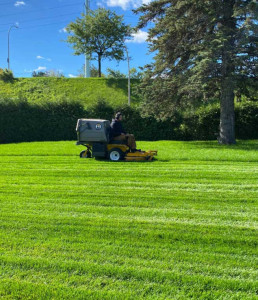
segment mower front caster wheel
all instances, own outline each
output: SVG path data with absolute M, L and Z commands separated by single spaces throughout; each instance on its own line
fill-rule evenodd
M 88 150 L 83 150 L 82 152 L 81 150 L 80 157 L 81 158 L 91 158 L 92 156 L 91 152 Z
M 120 149 L 116 148 L 112 149 L 109 153 L 108 156 L 111 161 L 119 161 L 124 159 L 124 154 Z

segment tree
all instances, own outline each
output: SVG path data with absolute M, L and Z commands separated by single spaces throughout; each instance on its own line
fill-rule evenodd
M 124 40 L 130 36 L 131 28 L 123 22 L 123 17 L 117 15 L 112 11 L 100 8 L 94 11 L 90 11 L 89 15 L 82 15 L 82 18 L 77 18 L 76 21 L 71 23 L 67 26 L 67 30 L 70 35 L 67 40 L 68 43 L 72 44 L 75 55 L 87 54 L 93 59 L 98 59 L 98 65 L 99 77 L 101 77 L 101 65 L 102 59 L 107 58 L 111 60 L 114 59 L 119 61 L 124 59 Z
M 33 71 L 32 73 L 32 77 L 47 77 L 47 72 L 40 71 L 36 72 L 38 71 Z
M 50 70 L 46 71 L 37 71 L 39 72 L 33 71 L 32 76 L 33 77 L 52 77 L 61 78 L 66 77 L 58 70 Z
M 143 75 L 143 72 L 139 71 L 135 68 L 131 68 L 130 71 L 131 80 L 132 79 L 142 79 Z
M 5 69 L 0 68 L 0 80 L 1 80 L 5 82 L 13 82 L 15 78 L 14 77 L 13 72 L 11 70 Z
M 57 70 L 51 69 L 53 70 L 48 70 L 46 73 L 48 78 L 49 77 L 63 78 L 65 77 L 63 73 L 59 70 Z
M 128 74 L 125 74 L 121 72 L 118 70 L 114 70 L 110 68 L 107 68 L 107 77 L 110 78 L 127 78 L 128 76 Z M 130 78 L 133 79 L 141 79 L 142 77 L 142 72 L 136 70 L 138 69 L 134 68 L 131 68 L 130 71 Z
M 110 68 L 107 68 L 107 78 L 113 78 L 122 79 L 120 78 L 124 79 L 128 77 L 123 73 L 118 70 L 114 70 Z
M 257 24 L 255 20 L 255 12 L 257 8 L 256 1 L 250 0 L 156 0 L 139 8 L 136 12 L 142 13 L 138 28 L 144 27 L 149 21 L 155 21 L 155 26 L 149 30 L 149 40 L 152 44 L 151 51 L 157 51 L 154 64 L 148 66 L 145 79 L 142 86 L 145 99 L 149 98 L 148 103 L 153 105 L 154 109 L 165 116 L 172 101 L 174 108 L 185 100 L 201 98 L 205 99 L 220 96 L 220 131 L 219 142 L 225 144 L 235 143 L 234 120 L 234 92 L 239 78 L 246 79 L 256 76 L 255 72 L 257 61 Z
M 98 77 L 99 75 L 98 69 L 93 65 L 90 66 L 90 71 L 91 77 Z M 85 66 L 83 63 L 83 65 L 78 71 L 78 72 L 77 76 L 80 77 L 84 77 L 85 75 Z M 105 77 L 105 76 L 102 72 L 101 77 Z

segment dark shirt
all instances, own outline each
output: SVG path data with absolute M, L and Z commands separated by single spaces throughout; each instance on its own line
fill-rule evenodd
M 126 134 L 126 133 L 122 125 L 121 121 L 120 121 L 113 119 L 111 124 L 110 127 L 111 125 L 111 130 L 110 134 L 111 138 L 113 138 L 119 136 L 123 133 Z

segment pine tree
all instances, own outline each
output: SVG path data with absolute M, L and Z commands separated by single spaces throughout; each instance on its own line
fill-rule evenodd
M 151 20 L 155 25 L 149 31 L 150 50 L 156 52 L 155 63 L 148 67 L 147 75 L 143 84 L 143 92 L 151 107 L 161 114 L 166 115 L 170 108 L 175 109 L 177 104 L 181 105 L 182 101 L 200 98 L 204 99 L 219 96 L 221 109 L 219 142 L 225 144 L 235 144 L 234 92 L 237 81 L 247 78 L 256 78 L 257 56 L 257 23 L 254 16 L 257 11 L 257 2 L 252 0 L 156 0 L 139 8 L 136 12 L 141 13 L 139 28 L 146 26 Z

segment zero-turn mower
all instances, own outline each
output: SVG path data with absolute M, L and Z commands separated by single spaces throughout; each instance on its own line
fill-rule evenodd
M 119 161 L 123 160 L 128 161 L 149 161 L 153 160 L 153 157 L 157 155 L 157 151 L 150 150 L 148 151 L 138 151 L 132 152 L 128 146 L 122 141 L 118 141 L 110 140 L 110 123 L 108 120 L 90 119 L 78 119 L 76 128 L 78 140 L 76 145 L 82 145 L 86 147 L 86 150 L 83 150 L 80 154 L 80 158 L 90 158 L 94 157 L 99 158 L 106 158 L 112 161 Z

